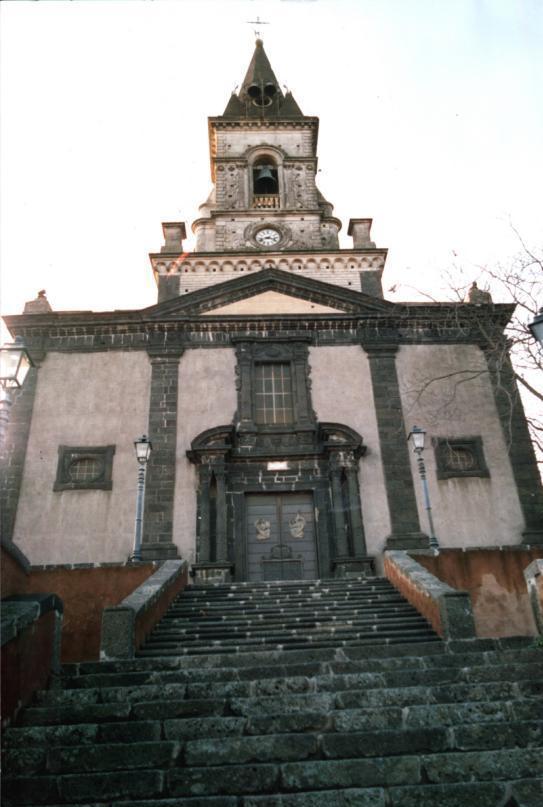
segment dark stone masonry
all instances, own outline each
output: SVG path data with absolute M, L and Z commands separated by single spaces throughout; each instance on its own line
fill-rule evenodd
M 228 807 L 361 807 L 465 807 L 540 807 L 543 773 L 541 703 L 543 651 L 529 639 L 442 642 L 386 580 L 368 578 L 357 580 L 194 587 L 179 596 L 135 659 L 65 666 L 61 688 L 38 693 L 34 703 L 6 733 L 4 800 L 6 807 L 41 805 Z

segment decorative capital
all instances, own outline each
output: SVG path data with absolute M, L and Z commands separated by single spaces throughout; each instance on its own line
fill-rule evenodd
M 168 360 L 171 362 L 178 362 L 184 352 L 185 348 L 181 341 L 181 334 L 162 331 L 152 331 L 148 336 L 147 352 L 151 360 Z
M 395 357 L 395 356 L 399 349 L 399 344 L 390 342 L 386 343 L 361 342 L 361 346 L 371 359 L 374 356 L 378 357 L 380 356 L 387 357 Z

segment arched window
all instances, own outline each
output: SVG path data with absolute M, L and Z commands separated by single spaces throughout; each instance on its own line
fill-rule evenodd
M 279 208 L 279 183 L 277 165 L 271 156 L 265 155 L 258 158 L 253 165 L 252 172 L 253 198 L 253 208 Z

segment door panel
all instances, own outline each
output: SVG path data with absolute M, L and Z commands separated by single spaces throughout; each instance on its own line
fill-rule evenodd
M 281 497 L 281 532 L 282 544 L 287 546 L 291 549 L 293 554 L 301 556 L 303 564 L 303 572 L 302 579 L 314 579 L 318 577 L 317 566 L 313 499 L 310 494 L 287 494 Z
M 266 580 L 315 579 L 318 575 L 315 535 L 314 510 L 311 494 L 256 494 L 247 496 L 247 565 L 248 579 L 256 581 Z

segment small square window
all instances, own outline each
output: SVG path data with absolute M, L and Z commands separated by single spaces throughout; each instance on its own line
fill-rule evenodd
M 476 437 L 447 438 L 441 437 L 433 438 L 433 442 L 436 460 L 437 478 L 442 480 L 451 478 L 472 477 L 489 477 L 489 472 L 485 461 L 481 437 Z
M 60 445 L 58 451 L 57 476 L 54 485 L 54 491 L 93 489 L 110 490 L 112 486 L 112 468 L 115 445 L 95 447 L 74 447 Z

